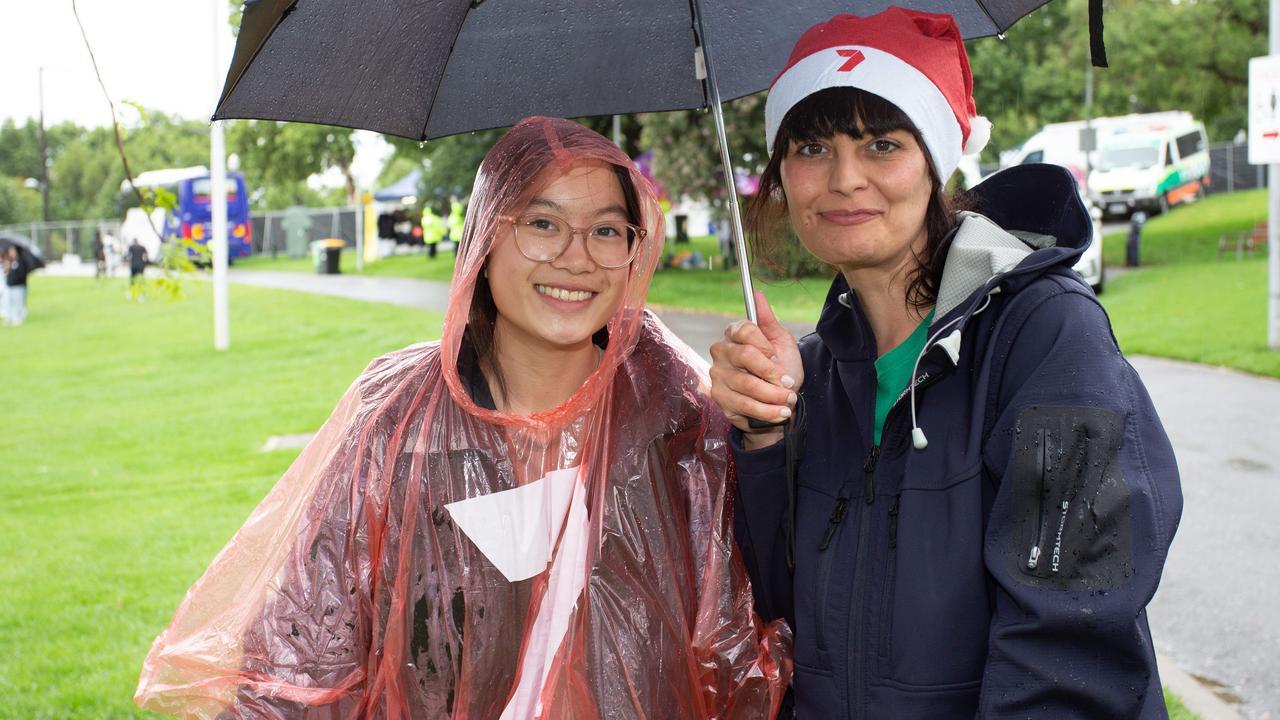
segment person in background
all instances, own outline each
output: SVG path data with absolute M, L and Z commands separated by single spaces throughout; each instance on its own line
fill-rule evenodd
M 7 325 L 9 315 L 7 275 L 9 258 L 7 250 L 0 249 L 0 325 Z
M 759 324 L 737 322 L 713 348 L 712 395 L 736 428 L 730 439 L 739 476 L 735 530 L 763 618 L 786 617 L 796 628 L 794 698 L 801 718 L 1156 719 L 1167 715 L 1146 613 L 1180 518 L 1182 498 L 1174 452 L 1144 385 L 1117 347 L 1107 314 L 1072 266 L 1092 239 L 1092 223 L 1068 171 L 1051 165 L 1022 165 L 995 174 L 958 199 L 943 191 L 963 155 L 980 151 L 990 127 L 976 112 L 970 66 L 953 17 L 892 7 L 869 17 L 838 15 L 805 31 L 766 99 L 765 123 L 769 160 L 747 214 L 756 257 L 767 258 L 795 237 L 809 253 L 837 269 L 814 333 L 796 343 L 758 292 Z M 747 420 L 788 421 L 786 426 L 762 427 Z
M 463 203 L 456 198 L 451 200 L 450 205 L 450 210 L 447 222 L 448 228 L 448 236 L 451 242 L 456 255 L 462 236 L 465 218 L 465 208 Z
M 423 206 L 421 224 L 422 238 L 427 250 L 429 258 L 435 258 L 438 250 L 438 246 L 445 234 L 446 230 L 445 223 L 429 204 Z
M 129 297 L 141 300 L 145 299 L 144 290 L 144 275 L 146 267 L 150 260 L 146 250 L 135 237 L 128 250 L 128 258 L 130 273 L 130 284 Z
M 102 231 L 98 230 L 95 234 L 92 245 L 92 248 L 95 260 L 95 279 L 101 279 L 107 275 L 107 264 L 106 249 Z
M 106 276 L 109 278 L 114 276 L 120 263 L 121 257 L 120 240 L 108 230 L 103 235 L 104 255 Z
M 16 245 L 9 245 L 5 269 L 7 312 L 5 320 L 8 325 L 19 326 L 25 322 L 26 317 L 27 285 L 29 270 L 22 261 Z

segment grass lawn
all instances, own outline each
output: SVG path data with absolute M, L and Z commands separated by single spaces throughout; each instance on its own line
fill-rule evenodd
M 1280 353 L 1267 348 L 1267 260 L 1258 258 L 1248 261 L 1225 260 L 1152 268 L 1114 278 L 1101 298 L 1111 317 L 1115 333 L 1124 352 L 1154 355 L 1234 368 L 1257 374 L 1280 377 Z
M 211 297 L 207 283 L 190 282 L 185 303 L 127 303 L 123 280 L 95 284 L 92 280 L 36 276 L 32 283 L 28 324 L 19 328 L 0 328 L 0 355 L 7 361 L 0 390 L 0 533 L 5 537 L 0 562 L 0 719 L 139 717 L 131 701 L 143 657 L 186 590 L 296 455 L 296 451 L 261 453 L 259 448 L 270 435 L 315 431 L 358 372 L 376 355 L 438 335 L 440 316 L 397 307 L 237 286 L 232 288 L 231 350 L 212 353 Z
M 1173 208 L 1169 213 L 1152 218 L 1143 228 L 1140 243 L 1140 262 L 1144 265 L 1165 265 L 1216 260 L 1219 238 L 1225 233 L 1251 229 L 1255 224 L 1267 221 L 1266 189 L 1212 195 L 1193 203 Z M 1119 266 L 1124 264 L 1127 231 L 1108 234 L 1104 239 L 1104 260 L 1107 265 Z
M 1170 720 L 1198 720 L 1199 716 L 1187 708 L 1176 695 L 1165 689 L 1164 696 Z

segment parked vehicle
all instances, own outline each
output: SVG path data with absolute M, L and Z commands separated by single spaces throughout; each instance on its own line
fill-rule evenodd
M 1089 179 L 1090 197 L 1110 216 L 1124 216 L 1138 209 L 1165 212 L 1172 206 L 1203 196 L 1209 184 L 1210 161 L 1204 125 L 1185 114 L 1178 122 L 1158 121 L 1131 126 L 1111 136 L 1100 146 L 1097 163 Z
M 125 224 L 132 228 L 128 233 L 122 227 L 122 236 L 127 245 L 133 236 L 139 237 L 151 258 L 161 258 L 163 244 L 187 241 L 198 246 L 206 246 L 212 233 L 211 202 L 211 180 L 208 169 L 202 166 L 157 170 L 140 173 L 133 183 L 139 187 L 164 192 L 174 201 L 172 209 L 157 207 L 152 213 L 151 224 L 141 207 L 131 207 L 126 211 Z M 249 221 L 249 206 L 244 176 L 238 173 L 227 173 L 228 259 L 247 257 L 252 253 L 252 227 Z M 126 180 L 121 187 L 125 206 L 138 204 Z M 187 252 L 196 260 L 201 254 L 191 247 Z M 161 235 L 158 243 L 154 237 L 157 231 Z

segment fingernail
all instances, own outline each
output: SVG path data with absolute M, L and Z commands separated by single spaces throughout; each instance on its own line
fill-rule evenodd
M 795 386 L 795 380 L 791 376 L 787 375 L 783 375 L 781 378 L 781 383 L 784 387 L 789 389 Z
M 781 417 L 786 418 L 790 418 L 792 414 L 791 408 L 783 407 L 779 413 Z
M 797 396 L 794 392 L 789 394 L 788 399 L 788 405 L 794 405 L 797 401 Z

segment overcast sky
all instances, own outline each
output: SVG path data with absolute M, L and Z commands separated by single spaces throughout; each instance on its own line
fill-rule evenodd
M 214 21 L 215 1 L 225 14 L 227 0 L 77 0 L 77 8 L 107 90 L 125 122 L 138 117 L 124 101 L 193 119 L 208 120 L 225 76 L 234 44 L 228 24 Z M 0 120 L 11 117 L 19 124 L 40 114 L 39 69 L 44 66 L 44 111 L 47 125 L 69 120 L 88 127 L 110 125 L 110 107 L 96 79 L 69 0 L 0 0 Z M 357 160 L 357 177 L 363 185 L 373 181 L 385 150 L 363 150 Z M 214 65 L 214 26 L 222 35 L 222 60 Z M 379 148 L 385 144 L 363 138 L 360 146 Z

